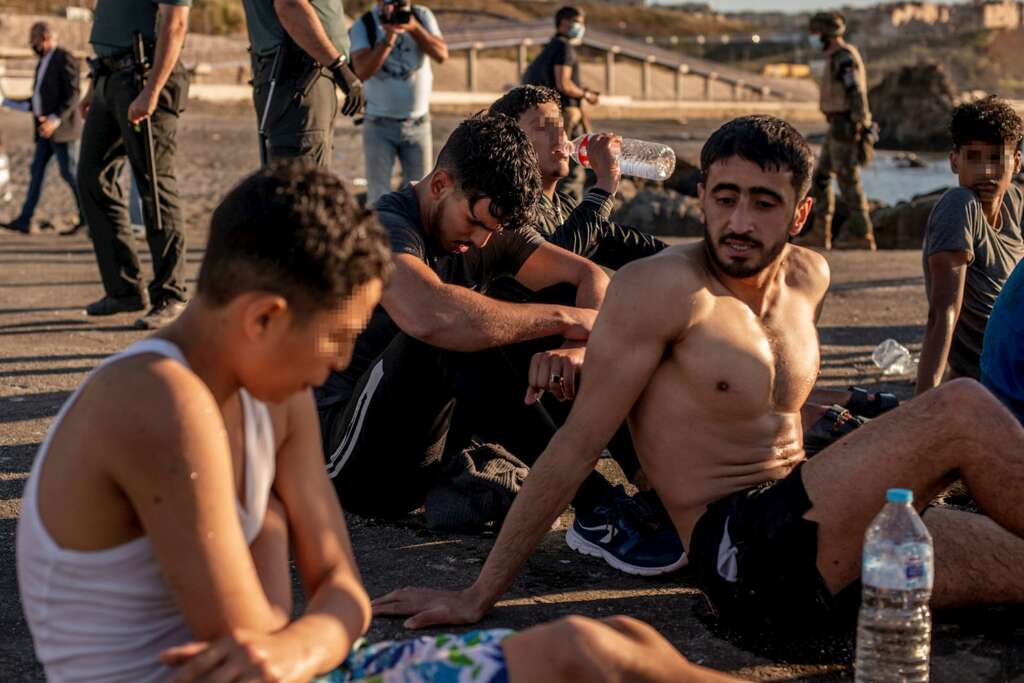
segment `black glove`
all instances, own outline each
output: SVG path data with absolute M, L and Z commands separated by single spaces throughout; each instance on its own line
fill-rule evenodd
M 346 97 L 341 112 L 346 116 L 354 116 L 362 111 L 365 101 L 362 82 L 350 67 L 347 59 L 343 54 L 329 66 L 333 81 L 338 85 Z

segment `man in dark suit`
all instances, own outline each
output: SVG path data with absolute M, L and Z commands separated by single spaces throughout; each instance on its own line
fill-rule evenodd
M 31 97 L 23 100 L 3 99 L 3 105 L 32 113 L 35 123 L 35 153 L 32 161 L 29 188 L 20 214 L 12 222 L 1 224 L 8 229 L 27 234 L 32 230 L 31 219 L 39 200 L 46 169 L 52 157 L 56 156 L 62 177 L 68 184 L 78 205 L 76 174 L 78 146 L 82 125 L 78 106 L 79 98 L 79 62 L 69 52 L 57 46 L 57 36 L 45 22 L 37 22 L 30 28 L 30 45 L 39 58 Z M 79 218 L 76 222 L 75 229 L 81 226 L 82 214 L 79 204 Z

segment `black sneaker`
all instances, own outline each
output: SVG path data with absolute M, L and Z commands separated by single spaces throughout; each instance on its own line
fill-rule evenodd
M 135 329 L 154 330 L 159 329 L 172 322 L 183 312 L 188 303 L 177 299 L 165 298 L 154 304 L 152 308 L 142 317 L 135 322 Z
M 633 497 L 627 495 L 621 486 L 617 486 L 615 496 L 590 510 L 577 510 L 573 524 L 566 533 L 566 541 L 570 548 L 582 554 L 601 558 L 612 567 L 629 574 L 651 576 L 675 571 L 688 563 L 681 540 L 672 523 L 641 496 Z
M 148 304 L 145 296 L 140 294 L 126 297 L 116 297 L 106 296 L 86 306 L 85 310 L 85 314 L 91 316 L 106 316 L 126 312 L 131 312 L 145 310 Z

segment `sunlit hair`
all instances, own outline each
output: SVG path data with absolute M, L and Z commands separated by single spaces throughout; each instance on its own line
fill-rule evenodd
M 218 306 L 252 290 L 276 293 L 285 298 L 300 317 L 339 305 L 359 286 L 375 279 L 386 281 L 392 268 L 387 236 L 372 213 L 362 209 L 341 178 L 307 160 L 278 161 L 242 180 L 213 211 L 207 248 L 200 268 L 197 292 Z
M 763 170 L 788 170 L 792 172 L 792 182 L 798 201 L 806 196 L 810 188 L 814 161 L 810 147 L 804 138 L 793 126 L 780 118 L 764 115 L 753 115 L 733 119 L 722 126 L 713 133 L 702 148 L 700 161 L 703 181 L 706 183 L 711 166 L 716 162 L 735 156 L 739 157 L 758 165 Z
M 1024 123 L 1013 107 L 1006 101 L 995 96 L 989 96 L 984 98 L 957 106 L 953 111 L 950 127 L 950 132 L 955 150 L 971 142 L 991 144 L 1006 144 L 1018 150 L 1024 137 Z
M 445 170 L 452 178 L 457 188 L 469 201 L 470 206 L 485 198 L 490 199 L 489 213 L 507 230 L 536 223 L 536 208 L 541 192 L 541 182 L 537 157 L 531 142 L 516 120 L 503 115 L 479 114 L 465 120 L 456 127 L 439 153 L 436 168 Z

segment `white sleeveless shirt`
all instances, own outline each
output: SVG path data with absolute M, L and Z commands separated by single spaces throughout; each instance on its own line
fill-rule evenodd
M 166 340 L 146 339 L 105 360 L 68 399 L 54 420 L 36 458 L 25 489 L 17 533 L 17 571 L 23 608 L 33 637 L 36 653 L 50 681 L 115 681 L 156 682 L 168 679 L 174 671 L 158 662 L 161 650 L 193 640 L 164 578 L 150 541 L 146 535 L 115 547 L 98 551 L 77 551 L 60 547 L 44 527 L 38 509 L 38 481 L 53 435 L 87 383 L 98 369 L 132 355 L 155 354 L 169 357 L 189 367 L 179 348 Z M 272 423 L 266 406 L 240 390 L 244 416 L 245 506 L 236 502 L 246 541 L 251 544 L 261 530 L 275 471 L 275 450 Z M 145 466 L 145 454 L 139 454 L 140 466 Z

